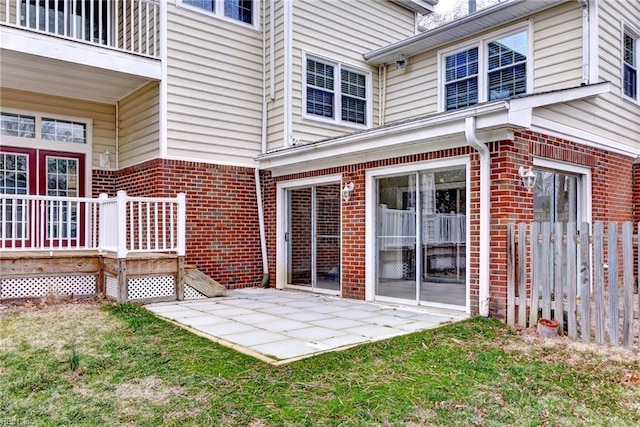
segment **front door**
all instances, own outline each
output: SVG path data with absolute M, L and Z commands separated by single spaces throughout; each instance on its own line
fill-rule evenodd
M 83 244 L 84 234 L 79 231 L 83 229 L 84 220 L 79 201 L 69 200 L 73 198 L 84 197 L 84 154 L 59 152 L 35 149 L 26 149 L 2 146 L 0 150 L 0 194 L 58 196 L 66 200 L 49 200 L 44 203 L 29 202 L 25 200 L 7 200 L 0 208 L 0 214 L 3 220 L 0 234 L 4 241 L 5 247 L 26 247 L 31 245 L 34 238 L 46 246 L 61 247 L 73 247 Z
M 288 213 L 285 240 L 287 248 L 287 286 L 309 289 L 318 292 L 338 294 L 340 290 L 340 259 L 341 247 L 340 224 L 340 183 L 309 186 L 287 190 Z

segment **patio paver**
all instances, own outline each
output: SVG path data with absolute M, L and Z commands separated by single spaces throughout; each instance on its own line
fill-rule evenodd
M 322 353 L 422 330 L 437 327 L 442 324 L 464 319 L 468 317 L 464 312 L 423 307 L 407 307 L 374 302 L 357 301 L 300 291 L 250 288 L 228 291 L 228 296 L 211 299 L 147 304 L 146 308 L 157 315 L 171 320 L 215 341 L 273 364 L 281 364 Z

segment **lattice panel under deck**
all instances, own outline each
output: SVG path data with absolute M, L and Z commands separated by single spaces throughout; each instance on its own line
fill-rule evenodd
M 105 292 L 107 297 L 115 299 L 117 299 L 118 295 L 118 281 L 116 277 L 107 275 L 105 277 L 106 281 Z
M 187 300 L 199 299 L 203 299 L 207 298 L 206 296 L 187 284 L 185 284 L 184 287 L 184 299 Z
M 170 275 L 163 275 L 161 276 L 155 276 L 131 278 L 128 279 L 128 299 L 132 300 L 162 297 L 175 296 L 175 283 L 174 276 Z
M 18 278 L 6 278 L 0 279 L 0 298 L 22 298 L 41 297 L 52 294 L 63 295 L 76 295 L 80 296 L 96 294 L 96 277 L 93 275 L 78 275 L 74 276 L 52 276 L 40 277 Z

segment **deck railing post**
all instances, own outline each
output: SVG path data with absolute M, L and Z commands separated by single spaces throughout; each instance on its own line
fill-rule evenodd
M 105 193 L 100 193 L 98 199 L 98 222 L 97 226 L 98 242 L 98 251 L 101 253 L 105 251 L 107 244 L 106 228 L 107 215 L 105 211 L 102 207 L 107 200 L 109 196 Z
M 178 220 L 177 227 L 177 255 L 180 256 L 185 256 L 186 252 L 186 197 L 185 193 L 179 193 L 176 198 L 178 203 L 177 220 Z
M 126 240 L 127 222 L 127 196 L 125 191 L 121 190 L 117 192 L 117 198 L 116 202 L 117 208 L 117 221 L 116 225 L 117 245 L 117 257 L 121 259 L 127 257 L 127 244 Z M 132 228 L 133 224 L 131 224 Z

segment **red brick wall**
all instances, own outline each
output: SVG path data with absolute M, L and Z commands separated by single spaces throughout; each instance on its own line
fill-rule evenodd
M 592 220 L 629 221 L 632 217 L 632 167 L 633 159 L 560 139 L 531 132 L 516 133 L 515 140 L 490 143 L 492 187 L 491 218 L 490 315 L 504 319 L 506 315 L 506 227 L 509 222 L 533 221 L 533 205 L 532 194 L 521 185 L 518 170 L 520 166 L 533 166 L 533 156 L 589 167 L 592 172 Z M 478 313 L 479 248 L 479 157 L 475 150 L 463 148 L 421 154 L 279 177 L 275 181 L 284 181 L 328 174 L 343 174 L 343 184 L 353 181 L 356 189 L 351 200 L 342 204 L 342 243 L 343 247 L 342 266 L 342 293 L 344 297 L 363 299 L 365 292 L 365 174 L 367 169 L 462 155 L 470 155 L 471 162 L 470 183 L 470 239 L 467 249 L 470 259 L 469 277 L 472 315 Z M 273 194 L 264 200 L 269 211 L 275 211 L 275 192 L 272 188 Z M 269 234 L 269 247 L 275 247 L 275 234 Z M 640 201 L 640 191 L 637 185 L 636 200 Z M 275 266 L 271 260 L 271 270 Z
M 110 196 L 114 196 L 116 193 L 116 172 L 112 170 L 98 170 L 94 169 L 92 172 L 92 191 L 91 197 L 98 197 L 100 193 L 104 193 Z
M 640 158 L 637 158 L 633 165 L 633 175 L 632 173 L 633 181 L 633 219 L 634 223 L 640 222 Z
M 180 192 L 186 193 L 187 207 L 187 223 L 186 236 L 187 252 L 186 263 L 195 265 L 208 275 L 229 288 L 236 288 L 259 285 L 262 278 L 262 265 L 253 169 L 247 168 L 170 160 L 156 159 L 117 171 L 116 186 L 118 190 L 125 190 L 131 196 L 155 196 L 159 197 L 174 196 Z

